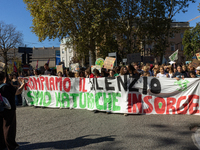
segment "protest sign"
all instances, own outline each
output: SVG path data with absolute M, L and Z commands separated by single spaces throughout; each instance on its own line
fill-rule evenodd
M 143 62 L 144 64 L 149 63 L 153 64 L 154 62 L 154 57 L 152 56 L 143 56 Z
M 99 73 L 101 73 L 101 68 L 103 68 L 99 65 L 93 65 L 95 66 L 91 66 L 91 72 L 94 73 L 93 70 L 95 69 L 99 70 Z
M 63 75 L 63 65 L 56 65 L 57 73 L 61 71 Z
M 105 61 L 104 62 L 104 68 L 109 69 L 113 69 L 116 58 L 110 57 L 106 57 Z
M 0 63 L 0 71 L 2 71 L 4 69 L 5 65 L 5 63 L 1 62 Z
M 196 56 L 199 61 L 200 59 L 200 53 L 196 53 Z
M 73 72 L 78 72 L 80 70 L 80 66 L 79 63 L 74 63 L 76 64 L 71 64 L 70 66 L 70 70 Z
M 193 59 L 192 63 L 191 64 L 192 67 L 197 68 L 199 65 L 200 67 L 200 61 L 196 60 L 198 59 Z
M 100 58 L 98 58 L 95 63 L 95 65 L 100 65 L 102 68 L 104 64 L 104 59 Z
M 193 61 L 185 61 L 185 64 L 189 64 Z
M 37 106 L 57 108 L 66 108 L 83 109 L 105 111 L 110 111 L 113 113 L 142 114 L 191 114 L 200 115 L 199 107 L 200 99 L 199 95 L 200 89 L 199 78 L 185 78 L 178 81 L 174 79 L 166 78 L 145 77 L 135 78 L 129 78 L 129 76 L 120 76 L 112 78 L 73 78 L 50 76 L 41 76 L 37 77 L 32 76 L 25 78 L 26 82 L 23 92 L 22 96 L 26 99 L 29 106 Z
M 178 59 L 178 48 L 170 57 L 169 55 L 169 59 L 172 61 L 174 61 Z
M 141 62 L 141 54 L 139 53 L 134 53 L 132 54 L 128 54 L 127 57 L 127 63 L 131 64 L 133 62 Z

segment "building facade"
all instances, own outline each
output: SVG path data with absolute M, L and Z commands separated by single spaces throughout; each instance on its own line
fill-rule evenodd
M 177 29 L 178 31 L 176 34 L 175 32 L 173 37 L 169 37 L 168 42 L 169 40 L 169 47 L 166 48 L 165 55 L 164 57 L 167 59 L 168 59 L 170 55 L 176 51 L 178 49 L 179 49 L 178 56 L 177 64 L 178 63 L 184 62 L 186 61 L 183 53 L 184 46 L 183 46 L 182 42 L 185 30 L 192 28 L 189 26 L 189 22 L 173 22 L 172 25 L 172 27 Z
M 64 62 L 65 67 L 69 68 L 70 64 L 71 62 L 72 64 L 72 60 L 75 55 L 75 51 L 74 51 L 72 46 L 67 46 L 66 44 L 67 40 L 70 40 L 67 38 L 65 38 L 61 40 L 60 49 L 60 56 L 61 62 Z
M 56 53 L 60 52 L 60 47 L 56 47 L 52 46 L 54 47 L 38 47 L 40 48 L 33 47 L 32 60 L 31 66 L 34 68 L 36 67 L 38 61 L 38 67 L 43 66 L 44 66 L 44 64 L 48 62 L 49 59 L 49 67 L 55 67 L 56 65 Z

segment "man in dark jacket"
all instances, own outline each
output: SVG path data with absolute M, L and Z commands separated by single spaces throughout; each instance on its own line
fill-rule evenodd
M 16 134 L 16 112 L 15 99 L 15 95 L 17 95 L 21 94 L 25 84 L 24 79 L 20 78 L 21 82 L 22 82 L 21 86 L 17 89 L 16 89 L 12 86 L 10 84 L 6 84 L 1 87 L 0 92 L 3 97 L 7 98 L 11 106 L 11 109 L 4 109 L 4 111 L 1 111 L 0 114 L 0 150 L 2 150 L 6 148 L 9 150 L 13 150 L 17 148 L 19 146 L 16 142 L 15 140 Z M 6 83 L 6 76 L 4 72 L 0 71 L 0 85 Z
M 47 62 L 44 66 L 45 71 L 44 74 L 45 75 L 52 75 L 52 71 L 49 67 L 49 64 Z
M 187 76 L 186 72 L 183 72 L 182 70 L 182 66 L 178 65 L 177 67 L 177 71 L 174 75 L 174 79 L 175 77 L 178 81 L 179 80 L 182 78 L 186 78 Z

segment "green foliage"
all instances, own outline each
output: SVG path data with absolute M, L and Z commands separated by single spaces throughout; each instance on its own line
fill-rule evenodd
M 189 30 L 187 30 L 185 31 L 182 43 L 184 47 L 184 55 L 186 56 L 187 60 L 191 60 L 194 55 L 198 52 L 199 52 L 200 48 L 200 23 L 197 23 L 195 27 Z
M 121 58 L 125 58 L 128 53 L 132 53 L 140 51 L 140 42 L 147 43 L 155 42 L 156 47 L 154 50 L 154 55 L 162 55 L 167 45 L 167 39 L 170 35 L 171 29 L 170 25 L 175 14 L 181 11 L 185 12 L 189 2 L 194 0 L 150 0 L 105 0 L 101 1 L 97 0 L 91 0 L 87 1 L 83 0 L 24 0 L 24 1 L 33 18 L 33 22 L 32 31 L 39 37 L 40 42 L 47 38 L 50 39 L 69 37 L 71 40 L 66 43 L 66 45 L 73 45 L 75 50 L 80 57 L 88 58 L 89 50 L 94 59 L 96 55 L 96 50 L 98 50 L 100 55 L 104 58 L 110 52 L 117 51 Z

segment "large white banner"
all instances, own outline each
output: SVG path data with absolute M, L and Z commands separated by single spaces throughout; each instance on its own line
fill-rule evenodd
M 174 79 L 166 78 L 143 77 L 139 78 L 131 78 L 128 76 L 121 76 L 110 78 L 68 78 L 52 76 L 41 76 L 37 77 L 32 77 L 26 78 L 26 84 L 23 91 L 23 97 L 25 97 L 29 105 L 58 108 L 66 108 L 83 109 L 105 111 L 110 111 L 113 113 L 144 114 L 199 114 L 199 78 L 188 78 L 182 79 L 178 81 Z

